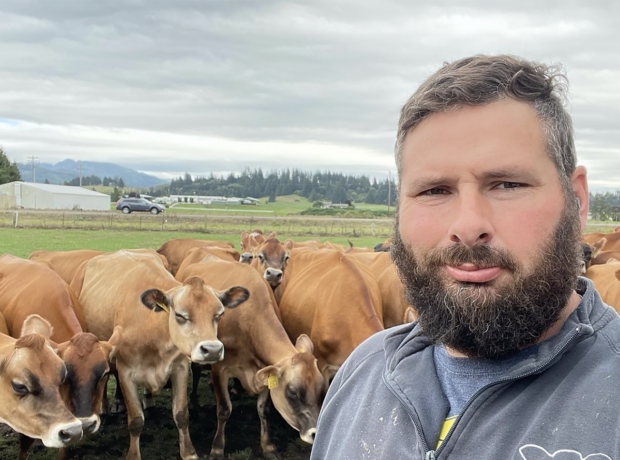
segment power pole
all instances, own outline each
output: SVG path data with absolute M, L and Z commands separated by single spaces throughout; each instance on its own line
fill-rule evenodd
M 391 171 L 388 171 L 388 215 L 390 211 L 391 201 Z
M 81 164 L 82 163 L 78 163 L 79 177 L 79 186 L 82 187 L 82 170 L 83 168 Z
M 38 156 L 30 156 L 26 158 L 28 158 L 32 168 L 32 182 L 36 184 L 35 169 L 36 165 L 39 158 Z

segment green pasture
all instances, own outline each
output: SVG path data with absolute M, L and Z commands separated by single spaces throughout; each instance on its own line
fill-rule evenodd
M 26 258 L 35 250 L 48 250 L 61 251 L 81 249 L 93 249 L 105 251 L 113 251 L 121 249 L 146 248 L 158 249 L 165 241 L 177 238 L 192 238 L 227 241 L 232 242 L 239 250 L 240 235 L 224 234 L 201 234 L 185 232 L 124 231 L 53 229 L 19 228 L 15 229 L 7 228 L 0 228 L 0 254 L 7 253 Z M 372 247 L 383 240 L 376 238 L 349 238 L 335 237 L 333 238 L 316 238 L 323 242 L 328 240 L 334 243 L 348 245 L 348 240 L 351 240 L 355 247 Z M 290 239 L 301 241 L 308 239 L 307 237 L 294 236 Z M 287 235 L 277 235 L 281 241 L 288 239 Z

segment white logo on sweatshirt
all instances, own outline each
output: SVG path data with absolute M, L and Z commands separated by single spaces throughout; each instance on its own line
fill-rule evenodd
M 584 457 L 582 454 L 576 451 L 567 449 L 558 450 L 552 454 L 542 447 L 532 444 L 528 444 L 519 448 L 519 452 L 523 460 L 546 460 L 550 459 L 557 460 L 612 460 L 610 457 L 602 453 L 590 454 Z

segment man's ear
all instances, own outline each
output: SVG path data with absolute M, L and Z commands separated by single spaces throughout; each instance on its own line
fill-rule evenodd
M 587 172 L 585 166 L 577 166 L 571 176 L 571 180 L 573 191 L 579 203 L 579 212 L 581 223 L 581 228 L 584 232 L 586 225 L 589 206 L 589 197 L 587 179 Z
M 172 305 L 172 303 L 170 299 L 165 293 L 158 289 L 150 289 L 143 292 L 140 298 L 141 302 L 148 308 L 156 312 L 163 311 L 169 312 Z

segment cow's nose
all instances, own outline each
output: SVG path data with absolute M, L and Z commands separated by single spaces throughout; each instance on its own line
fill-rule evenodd
M 282 274 L 283 276 L 282 270 L 270 268 L 266 270 L 265 275 L 266 279 L 276 281 L 280 281 L 282 278 Z
M 203 364 L 215 363 L 223 359 L 224 349 L 223 344 L 218 341 L 206 341 L 199 344 L 197 348 L 197 352 L 192 354 L 192 361 L 194 361 Z
M 67 445 L 80 440 L 83 432 L 81 424 L 74 424 L 66 427 L 58 431 L 58 436 L 61 443 Z
M 311 444 L 313 444 L 316 432 L 316 428 L 313 428 L 308 430 L 304 433 L 300 433 L 300 438 L 305 442 Z
M 252 254 L 250 253 L 242 253 L 240 257 L 240 262 L 249 264 L 252 262 L 253 258 Z

